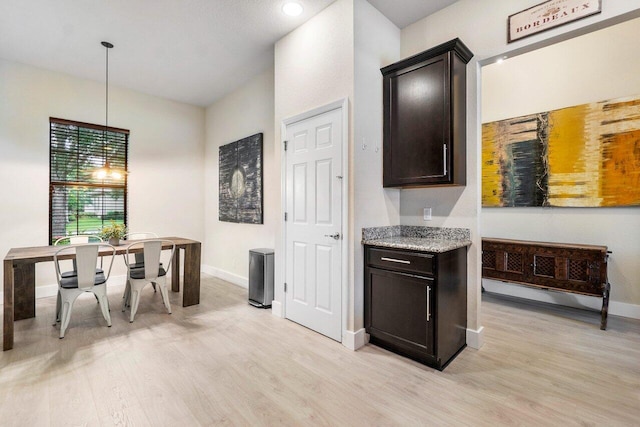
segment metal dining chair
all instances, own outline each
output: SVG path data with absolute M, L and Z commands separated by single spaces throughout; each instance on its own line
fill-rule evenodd
M 69 324 L 73 306 L 78 296 L 85 292 L 90 292 L 95 295 L 108 326 L 112 326 L 109 311 L 109 307 L 106 289 L 106 284 L 109 277 L 115 256 L 116 250 L 113 246 L 105 243 L 88 243 L 84 244 L 63 246 L 54 255 L 54 264 L 58 286 L 58 301 L 56 307 L 56 322 L 60 321 L 60 339 L 64 338 L 66 330 Z M 71 257 L 75 258 L 77 268 L 75 276 L 63 277 L 60 268 L 60 261 Z M 98 252 L 103 249 L 110 251 L 111 259 L 106 275 L 102 270 L 96 271 Z
M 99 243 L 104 241 L 100 236 L 85 234 L 81 234 L 79 235 L 73 235 L 61 237 L 54 242 L 54 246 L 94 243 Z M 66 278 L 73 277 L 77 275 L 76 259 L 72 258 L 72 270 L 61 272 L 61 277 Z M 103 260 L 101 257 L 100 266 L 96 268 L 96 275 L 105 272 L 102 270 Z M 58 291 L 57 296 L 57 304 L 60 305 L 60 294 Z M 57 313 L 56 321 L 60 320 Z M 97 295 L 95 300 L 98 300 Z
M 158 235 L 153 232 L 129 232 L 123 236 L 123 240 L 136 240 L 153 239 L 157 239 Z M 139 252 L 134 254 L 135 259 L 135 263 L 131 265 L 131 268 L 144 268 L 144 257 L 143 252 Z M 154 282 L 152 285 L 155 293 L 156 291 L 156 286 Z M 126 261 L 126 255 L 125 257 L 125 263 Z
M 82 235 L 74 235 L 62 237 L 56 240 L 53 244 L 53 246 L 70 245 L 92 243 L 98 243 L 103 242 L 103 239 L 96 235 L 80 234 Z M 77 271 L 75 258 L 72 260 L 73 264 L 73 269 L 69 271 L 62 272 L 62 277 L 71 277 L 77 275 Z M 96 274 L 103 272 L 100 268 L 96 269 Z M 102 261 L 101 264 L 102 267 Z
M 154 239 L 158 239 L 158 234 L 151 232 L 131 232 L 124 235 L 123 238 L 125 240 L 135 240 Z M 133 264 L 131 268 L 139 268 L 144 267 L 144 258 L 142 252 L 135 254 L 135 264 Z
M 171 314 L 171 307 L 168 294 L 168 289 L 166 281 L 166 275 L 172 262 L 175 250 L 175 244 L 172 240 L 158 239 L 149 239 L 134 242 L 127 247 L 125 255 L 125 261 L 128 268 L 127 277 L 127 281 L 122 309 L 123 313 L 130 306 L 130 322 L 133 322 L 139 305 L 141 291 L 148 283 L 157 284 L 160 289 L 161 296 L 168 313 Z M 144 259 L 144 268 L 133 268 L 132 255 L 141 250 L 142 248 Z M 161 262 L 162 248 L 164 244 L 169 244 L 171 249 L 166 270 Z

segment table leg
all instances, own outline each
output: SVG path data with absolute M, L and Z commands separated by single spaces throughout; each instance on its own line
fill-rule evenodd
M 189 244 L 185 247 L 183 291 L 183 307 L 199 304 L 200 294 L 200 283 L 201 253 L 201 242 Z
M 35 317 L 36 304 L 35 303 L 35 264 L 31 263 L 29 264 L 21 264 L 14 267 L 14 320 L 20 320 Z
M 179 292 L 180 288 L 180 248 L 176 247 L 174 253 L 172 262 L 171 281 L 171 290 L 174 292 Z
M 3 330 L 3 351 L 9 350 L 13 348 L 14 334 L 14 287 L 13 282 L 14 278 L 13 271 L 13 262 L 5 260 L 3 265 L 4 269 L 4 297 Z

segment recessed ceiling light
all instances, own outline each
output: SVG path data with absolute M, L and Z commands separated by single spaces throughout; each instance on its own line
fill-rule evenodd
M 288 2 L 283 5 L 282 9 L 283 13 L 284 13 L 289 16 L 298 16 L 302 13 L 303 9 L 302 5 L 300 3 L 294 2 Z

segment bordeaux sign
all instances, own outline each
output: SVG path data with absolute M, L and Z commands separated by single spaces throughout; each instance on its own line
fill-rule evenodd
M 508 19 L 508 42 L 510 43 L 520 39 L 537 33 L 593 15 L 601 12 L 601 0 L 550 0 L 509 16 Z

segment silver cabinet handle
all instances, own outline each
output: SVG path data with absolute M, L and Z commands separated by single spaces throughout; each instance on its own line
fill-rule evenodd
M 430 293 L 431 289 L 430 286 L 427 286 L 427 300 L 426 304 L 427 318 L 427 322 L 431 321 L 430 320 Z
M 382 262 L 383 261 L 386 261 L 398 263 L 405 264 L 410 264 L 412 263 L 408 260 L 396 259 L 395 258 L 381 257 Z
M 443 169 L 444 167 L 443 175 L 447 176 L 447 145 L 445 144 L 443 144 Z
M 326 237 L 330 237 L 336 240 L 339 240 L 340 238 L 340 233 L 334 233 L 336 234 L 327 235 L 323 235 Z

